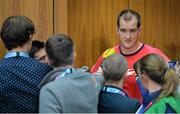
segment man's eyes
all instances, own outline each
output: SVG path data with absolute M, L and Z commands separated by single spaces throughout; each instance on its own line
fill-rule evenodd
M 121 32 L 127 32 L 127 30 L 125 29 L 120 29 Z
M 131 33 L 133 33 L 137 31 L 137 29 L 128 29 L 130 30 L 124 29 L 120 29 L 120 31 L 125 33 L 129 31 Z
M 130 32 L 136 32 L 138 30 L 136 29 L 130 29 Z

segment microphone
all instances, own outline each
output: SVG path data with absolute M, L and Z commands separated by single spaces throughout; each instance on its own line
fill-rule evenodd
M 113 49 L 107 49 L 103 54 L 103 58 L 105 59 L 114 54 L 116 54 L 116 50 L 112 48 Z

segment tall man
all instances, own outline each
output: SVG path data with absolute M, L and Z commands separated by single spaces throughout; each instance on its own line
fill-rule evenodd
M 97 71 L 102 63 L 103 59 L 107 57 L 106 56 L 110 54 L 119 53 L 123 55 L 126 59 L 128 63 L 128 73 L 125 79 L 124 87 L 123 88 L 130 97 L 138 99 L 141 101 L 142 100 L 139 88 L 136 82 L 135 75 L 135 73 L 133 69 L 133 64 L 141 58 L 146 55 L 152 53 L 156 53 L 161 55 L 167 61 L 169 61 L 169 59 L 162 51 L 147 44 L 142 43 L 139 39 L 141 31 L 141 18 L 139 14 L 136 11 L 128 9 L 129 10 L 124 10 L 121 12 L 120 13 L 117 18 L 117 26 L 118 30 L 117 31 L 121 44 L 115 46 L 110 49 L 106 50 L 98 59 L 91 69 L 92 74 L 93 73 L 97 72 Z

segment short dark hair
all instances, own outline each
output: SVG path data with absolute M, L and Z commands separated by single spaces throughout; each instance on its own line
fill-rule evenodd
M 74 49 L 74 45 L 72 40 L 71 37 L 63 34 L 57 34 L 55 35 L 54 35 L 47 40 L 45 47 L 47 55 L 51 62 L 51 65 L 54 67 L 64 66 L 73 64 Z
M 103 76 L 104 76 L 106 82 L 109 82 L 120 81 L 124 75 L 128 68 L 126 59 L 121 55 L 119 54 L 114 54 L 112 55 L 107 58 L 103 60 L 102 68 L 103 72 Z
M 31 49 L 29 53 L 30 57 L 33 57 L 34 58 L 36 52 L 40 50 L 41 49 L 45 48 L 45 43 L 41 41 L 37 40 L 33 40 L 35 41 L 32 41 L 32 44 Z
M 28 40 L 29 42 L 30 36 L 30 35 L 34 34 L 35 30 L 35 27 L 33 23 L 28 17 L 22 16 L 10 16 L 12 17 L 8 17 L 4 22 L 1 28 L 0 34 L 3 42 L 5 46 L 8 50 L 13 50 L 11 49 L 16 48 L 20 46 L 20 47 L 24 45 Z
M 124 10 L 120 12 L 117 18 L 117 25 L 119 29 L 120 25 L 120 20 L 122 16 L 125 21 L 130 21 L 133 15 L 134 16 L 135 16 L 137 20 L 137 27 L 139 28 L 141 25 L 141 18 L 139 14 L 135 11 L 130 9 L 126 9 L 128 10 Z

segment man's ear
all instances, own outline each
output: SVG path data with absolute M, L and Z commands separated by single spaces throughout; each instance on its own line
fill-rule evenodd
M 31 40 L 33 38 L 34 34 L 30 34 L 29 38 L 30 37 Z
M 73 55 L 74 53 L 74 58 L 76 58 L 76 54 L 77 55 L 75 51 L 74 51 Z
M 142 27 L 141 25 L 138 29 L 138 34 L 141 34 L 142 28 Z
M 122 78 L 124 79 L 125 78 L 128 76 L 128 69 L 124 74 Z
M 119 31 L 119 27 L 117 25 L 116 30 L 118 34 Z
M 120 33 L 120 29 L 117 25 L 116 30 L 116 34 L 118 39 L 119 39 Z
M 54 63 L 50 60 L 48 56 L 46 57 L 47 63 L 49 66 L 52 66 L 52 63 Z

